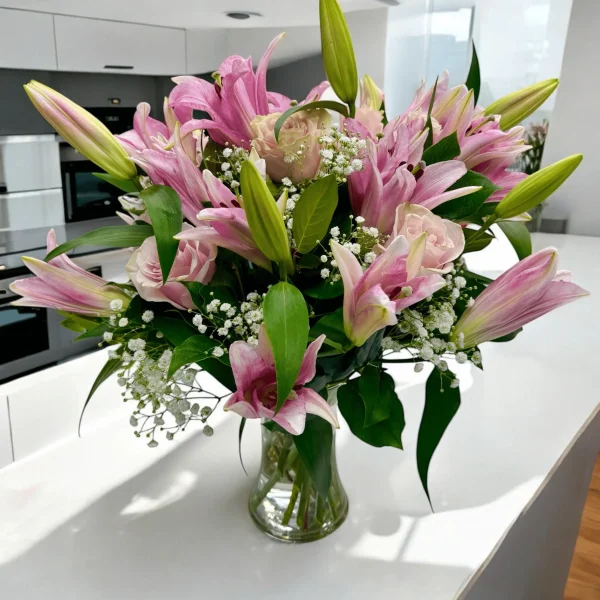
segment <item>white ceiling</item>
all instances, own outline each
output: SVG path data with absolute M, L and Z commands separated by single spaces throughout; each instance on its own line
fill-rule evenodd
M 139 23 L 193 29 L 248 27 L 287 27 L 309 25 L 316 25 L 318 21 L 318 0 L 0 0 L 0 7 L 21 9 L 75 16 L 115 20 Z M 378 0 L 340 0 L 343 10 L 348 11 L 386 7 Z M 238 21 L 225 17 L 225 12 L 238 11 L 259 12 L 263 17 L 254 17 L 244 21 Z

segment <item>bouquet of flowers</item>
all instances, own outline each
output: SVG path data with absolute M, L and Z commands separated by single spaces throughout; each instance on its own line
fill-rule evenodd
M 445 74 L 429 90 L 423 83 L 406 112 L 394 118 L 386 114 L 383 93 L 368 75 L 359 81 L 351 39 L 337 0 L 320 0 L 322 52 L 328 80 L 314 88 L 301 103 L 266 89 L 266 66 L 282 35 L 273 40 L 254 71 L 251 58 L 228 57 L 214 75 L 214 84 L 191 76 L 174 77 L 176 85 L 164 104 L 165 123 L 151 117 L 148 103 L 138 105 L 133 130 L 115 138 L 86 111 L 37 81 L 24 86 L 35 106 L 67 141 L 106 172 L 97 175 L 122 190 L 123 226 L 101 228 L 60 245 L 50 231 L 46 261 L 23 258 L 35 277 L 13 283 L 12 289 L 22 296 L 15 305 L 53 307 L 65 315 L 64 325 L 87 337 L 99 336 L 113 349 L 91 392 L 116 373 L 125 399 L 133 401 L 132 427 L 152 447 L 198 421 L 209 436 L 211 416 L 220 404 L 241 416 L 240 439 L 247 419 L 263 419 L 263 462 L 250 502 L 252 517 L 269 535 L 288 540 L 316 539 L 334 530 L 343 520 L 349 506 L 335 466 L 334 435 L 341 413 L 353 434 L 371 446 L 402 448 L 403 409 L 386 366 L 396 362 L 412 362 L 416 372 L 431 364 L 417 449 L 418 470 L 427 495 L 427 473 L 434 451 L 460 405 L 460 384 L 447 361 L 482 366 L 481 343 L 513 339 L 526 323 L 587 293 L 557 269 L 558 255 L 553 247 L 533 254 L 525 224 L 527 213 L 557 189 L 581 162 L 581 155 L 569 157 L 530 176 L 507 169 L 527 148 L 519 122 L 539 107 L 558 85 L 555 80 L 533 85 L 483 108 L 477 105 L 480 77 L 475 53 L 467 84 L 450 88 Z M 76 266 L 64 252 L 84 244 L 131 248 L 126 285 L 106 281 Z M 522 261 L 494 281 L 468 270 L 468 254 L 483 250 L 494 238 L 493 223 L 505 232 Z M 194 119 L 194 109 L 206 112 L 211 118 Z

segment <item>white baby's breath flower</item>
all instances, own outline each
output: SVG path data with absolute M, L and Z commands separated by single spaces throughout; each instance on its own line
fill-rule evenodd
M 142 315 L 142 319 L 145 323 L 149 323 L 150 322 L 154 319 L 154 315 L 153 311 L 149 310 L 146 310 Z
M 215 347 L 212 351 L 212 354 L 213 356 L 218 358 L 223 356 L 225 352 L 224 352 L 223 348 L 219 347 Z
M 108 331 L 105 331 L 103 335 L 103 339 L 105 342 L 109 342 L 112 341 L 113 337 L 113 333 Z
M 127 318 L 124 317 L 120 319 L 118 323 L 119 327 L 125 327 L 127 326 L 129 322 Z
M 111 301 L 109 305 L 110 309 L 114 311 L 118 311 L 122 309 L 123 308 L 123 304 L 122 300 L 118 299 L 115 299 Z
M 225 162 L 221 164 L 221 170 L 224 172 L 226 172 L 230 170 L 231 168 L 231 164 L 227 162 Z
M 322 278 L 325 279 L 327 279 L 328 278 L 330 274 L 330 270 L 326 268 L 323 268 L 320 273 Z
M 222 153 L 225 158 L 228 158 L 233 154 L 233 150 L 230 148 L 225 148 Z

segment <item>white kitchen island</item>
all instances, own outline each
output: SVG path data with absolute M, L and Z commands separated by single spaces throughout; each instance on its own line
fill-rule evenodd
M 591 472 L 600 446 L 600 429 L 597 350 L 600 331 L 600 239 L 536 234 L 535 249 L 554 244 L 561 253 L 561 263 L 592 296 L 561 309 L 532 324 L 511 344 L 487 344 L 483 346 L 484 372 L 460 366 L 462 405 L 433 458 L 429 485 L 435 512 L 431 513 L 417 476 L 415 446 L 428 370 L 418 375 L 402 364 L 392 369 L 406 413 L 405 451 L 372 448 L 353 438 L 344 423 L 338 437 L 339 469 L 351 503 L 347 522 L 326 540 L 304 545 L 285 545 L 266 538 L 252 523 L 245 506 L 252 484 L 240 467 L 237 448 L 238 416 L 219 414 L 213 438 L 191 431 L 181 440 L 152 450 L 133 436 L 112 381 L 99 390 L 81 439 L 66 430 L 49 445 L 29 454 L 36 428 L 45 431 L 37 416 L 62 410 L 60 388 L 71 390 L 69 426 L 94 376 L 89 367 L 96 357 L 86 357 L 31 377 L 31 394 L 26 379 L 0 387 L 0 397 L 8 397 L 17 461 L 0 470 L 0 597 L 18 600 L 139 600 L 219 599 L 412 600 L 561 600 Z M 259 424 L 249 423 L 244 434 L 243 455 L 249 474 L 256 474 L 259 457 Z M 506 268 L 507 257 L 489 250 L 488 272 Z M 19 397 L 27 408 L 20 413 Z

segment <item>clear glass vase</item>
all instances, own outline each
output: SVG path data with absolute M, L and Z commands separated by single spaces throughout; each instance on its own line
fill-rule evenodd
M 348 500 L 337 470 L 335 447 L 335 428 L 330 460 L 332 474 L 331 483 L 327 496 L 320 495 L 315 488 L 313 482 L 299 456 L 294 443 L 294 436 L 280 430 L 271 431 L 262 426 L 262 457 L 260 471 L 256 483 L 249 500 L 249 510 L 254 521 L 263 532 L 276 539 L 289 542 L 307 542 L 321 539 L 336 530 L 344 521 L 348 512 Z

